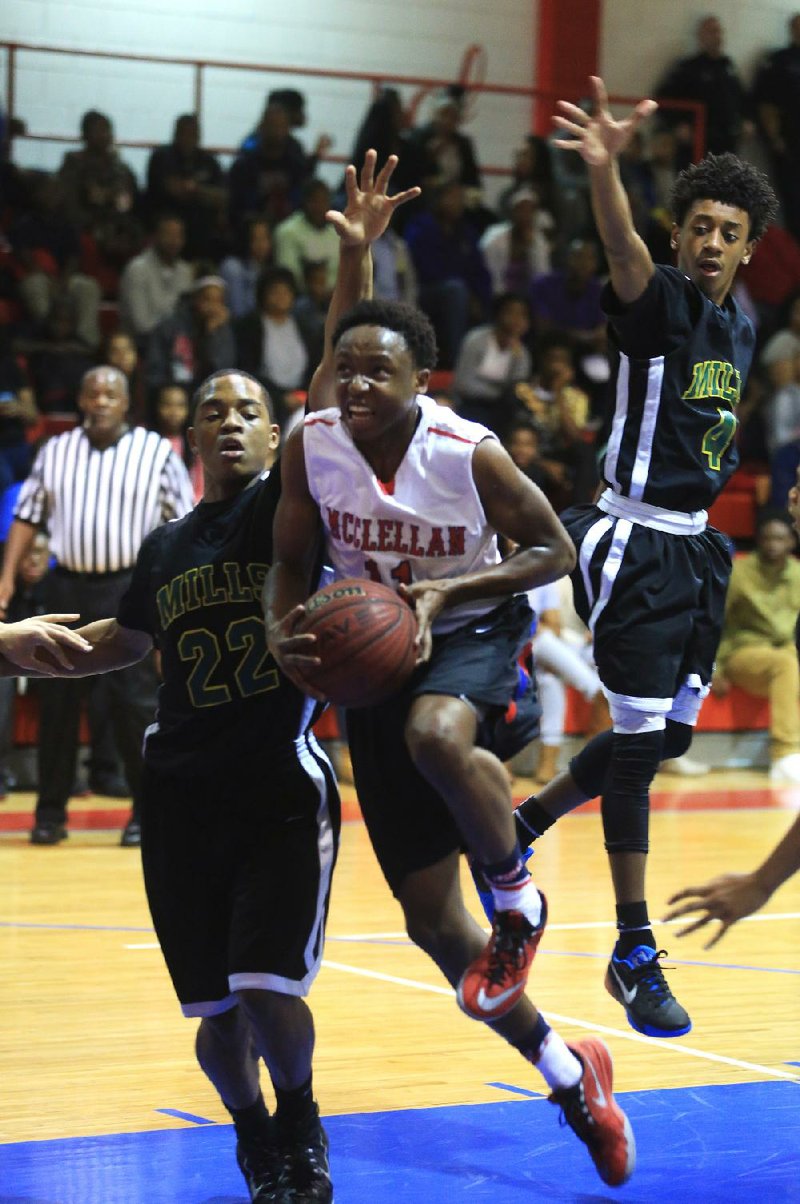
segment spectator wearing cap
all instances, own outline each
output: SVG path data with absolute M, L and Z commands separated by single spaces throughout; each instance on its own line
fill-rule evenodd
M 481 237 L 480 244 L 492 281 L 492 291 L 495 296 L 508 292 L 528 294 L 534 276 L 551 271 L 551 236 L 554 226 L 552 218 L 540 210 L 538 196 L 534 189 L 524 186 L 516 190 L 509 199 L 510 219 L 490 226 Z
M 172 383 L 183 385 L 193 391 L 205 377 L 216 371 L 236 365 L 236 345 L 226 301 L 225 282 L 220 276 L 209 274 L 196 279 L 191 294 L 179 302 L 174 312 L 155 326 L 148 341 L 146 368 L 147 385 L 152 396 L 165 385 Z
M 277 226 L 274 232 L 275 260 L 277 265 L 291 271 L 298 292 L 303 292 L 305 267 L 309 263 L 325 263 L 328 287 L 332 291 L 335 282 L 339 256 L 339 239 L 333 226 L 326 222 L 325 215 L 331 206 L 330 190 L 322 180 L 312 179 L 303 186 L 302 208 Z
M 134 336 L 140 345 L 144 345 L 146 338 L 158 323 L 172 314 L 180 297 L 191 289 L 193 280 L 192 267 L 180 257 L 184 246 L 184 225 L 181 219 L 169 214 L 162 214 L 157 220 L 152 243 L 148 248 L 129 262 L 122 274 L 120 285 L 120 316 L 123 329 Z

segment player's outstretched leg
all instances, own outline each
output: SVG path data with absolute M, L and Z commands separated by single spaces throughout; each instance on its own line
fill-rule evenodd
M 590 1037 L 568 1046 L 584 1066 L 580 1082 L 571 1087 L 554 1090 L 548 1099 L 561 1108 L 564 1120 L 587 1147 L 602 1181 L 611 1186 L 620 1186 L 628 1180 L 635 1169 L 636 1151 L 634 1135 L 628 1119 L 613 1097 L 613 1068 L 610 1054 L 604 1042 L 598 1038 Z
M 547 922 L 547 905 L 545 895 L 539 891 L 541 910 L 538 924 L 534 926 L 519 910 L 497 910 L 494 916 L 490 940 L 480 956 L 474 960 L 461 977 L 456 992 L 459 1006 L 471 1018 L 484 1021 L 494 1021 L 504 1016 L 518 1003 L 524 992 L 529 971 Z

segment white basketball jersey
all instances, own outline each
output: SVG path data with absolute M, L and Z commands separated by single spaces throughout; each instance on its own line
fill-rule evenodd
M 394 588 L 400 583 L 459 576 L 492 567 L 500 559 L 495 531 L 489 527 L 472 474 L 472 457 L 476 446 L 485 438 L 497 438 L 488 428 L 464 419 L 424 395 L 417 396 L 421 418 L 393 481 L 381 482 L 354 443 L 336 407 L 311 414 L 304 419 L 303 441 L 309 490 L 318 505 L 327 536 L 328 555 L 338 577 L 372 578 Z M 448 632 L 497 607 L 501 598 L 478 599 L 443 611 L 433 623 L 435 633 Z

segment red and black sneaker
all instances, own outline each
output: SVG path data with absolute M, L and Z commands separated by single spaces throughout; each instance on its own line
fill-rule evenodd
M 636 1155 L 635 1139 L 629 1120 L 612 1096 L 613 1068 L 610 1054 L 604 1042 L 597 1038 L 587 1038 L 569 1047 L 584 1067 L 582 1079 L 573 1087 L 554 1091 L 549 1097 L 549 1101 L 561 1107 L 563 1120 L 587 1147 L 602 1180 L 610 1186 L 620 1186 L 628 1180 L 635 1169 Z
M 490 939 L 484 951 L 465 971 L 457 987 L 457 1000 L 462 1010 L 472 1018 L 492 1022 L 506 1015 L 519 1001 L 525 989 L 529 970 L 545 928 L 547 917 L 546 897 L 539 891 L 542 906 L 540 924 L 535 929 L 523 914 L 516 910 L 502 910 L 495 913 Z

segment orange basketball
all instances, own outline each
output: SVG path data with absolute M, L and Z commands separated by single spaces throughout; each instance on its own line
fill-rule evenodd
M 361 707 L 377 703 L 399 690 L 409 678 L 415 666 L 417 623 L 411 607 L 392 589 L 367 579 L 342 579 L 321 589 L 306 602 L 306 613 L 298 628 L 299 632 L 312 633 L 318 638 L 315 652 L 321 659 L 321 665 L 313 671 L 304 671 L 304 676 L 311 685 L 333 703 L 347 707 Z

